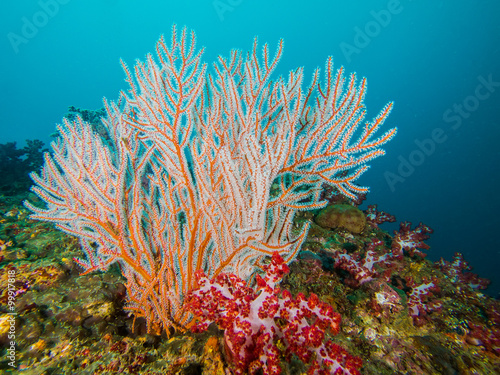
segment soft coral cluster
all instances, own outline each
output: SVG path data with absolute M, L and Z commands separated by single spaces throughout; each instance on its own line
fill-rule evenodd
M 330 341 L 325 342 L 325 333 L 329 328 L 332 333 L 338 333 L 340 324 L 340 315 L 329 305 L 320 301 L 313 293 L 307 300 L 303 294 L 298 294 L 296 299 L 292 298 L 291 293 L 276 286 L 290 270 L 278 253 L 274 253 L 270 264 L 265 267 L 266 274 L 264 279 L 257 275 L 257 290 L 248 287 L 244 281 L 232 274 L 220 274 L 211 281 L 200 271 L 197 273 L 199 288 L 190 292 L 185 301 L 185 306 L 202 320 L 192 327 L 193 331 L 203 331 L 214 321 L 225 331 L 226 344 L 230 352 L 237 375 L 247 372 L 254 373 L 261 367 L 264 374 L 281 374 L 279 347 L 283 347 L 288 358 L 293 354 L 306 363 L 312 362 L 308 374 L 359 374 L 358 370 L 361 366 L 361 359 L 352 356 L 344 349 Z
M 409 314 L 413 319 L 414 325 L 421 326 L 425 323 L 429 312 L 440 309 L 442 304 L 440 300 L 436 298 L 436 294 L 441 290 L 437 285 L 438 279 L 430 280 L 424 280 L 420 283 L 416 283 L 410 276 L 406 280 L 407 285 L 411 288 L 411 292 L 408 297 L 408 306 Z
M 482 278 L 475 274 L 471 272 L 472 268 L 464 259 L 462 254 L 457 252 L 454 256 L 452 262 L 448 262 L 442 258 L 434 264 L 440 269 L 454 284 L 467 285 L 474 289 L 486 289 L 490 281 L 486 279 Z
M 375 278 L 387 279 L 390 274 L 391 260 L 393 259 L 392 254 L 384 251 L 376 250 L 377 246 L 383 248 L 383 242 L 375 238 L 367 247 L 366 255 L 361 259 L 357 254 L 353 255 L 346 253 L 335 253 L 333 257 L 335 261 L 335 267 L 340 268 L 348 272 L 351 277 L 345 280 L 346 284 L 356 287 L 372 280 Z
M 423 259 L 427 254 L 417 249 L 429 249 L 429 246 L 422 241 L 429 239 L 429 234 L 433 233 L 432 229 L 420 222 L 412 231 L 410 222 L 400 222 L 400 228 L 399 232 L 394 231 L 394 236 L 392 245 L 393 255 L 403 257 L 403 251 L 407 251 L 410 256 L 419 256 Z
M 376 203 L 375 205 L 368 205 L 368 206 L 365 212 L 366 218 L 368 222 L 374 226 L 378 227 L 378 225 L 383 223 L 386 222 L 395 222 L 396 220 L 395 216 L 389 214 L 383 211 L 378 211 Z

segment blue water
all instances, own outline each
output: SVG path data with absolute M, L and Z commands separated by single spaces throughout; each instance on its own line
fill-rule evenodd
M 496 296 L 500 291 L 499 189 L 500 163 L 500 2 L 492 0 L 475 1 L 455 0 L 348 1 L 190 0 L 178 1 L 156 0 L 52 0 L 30 1 L 4 0 L 0 19 L 0 143 L 38 138 L 47 142 L 70 105 L 97 110 L 101 105 L 103 96 L 113 100 L 126 85 L 119 61 L 120 57 L 131 66 L 136 58 L 142 58 L 153 49 L 158 37 L 163 33 L 169 38 L 172 23 L 195 29 L 200 46 L 206 46 L 204 60 L 209 63 L 219 54 L 227 55 L 231 48 L 250 49 L 254 36 L 274 47 L 280 38 L 285 39 L 285 51 L 278 70 L 281 75 L 298 66 L 304 66 L 307 80 L 317 66 L 323 67 L 328 54 L 334 56 L 335 63 L 368 78 L 367 108 L 369 117 L 374 117 L 387 102 L 394 101 L 395 107 L 386 124 L 386 129 L 396 125 L 399 130 L 397 137 L 386 146 L 387 155 L 374 161 L 370 170 L 359 182 L 372 187 L 367 202 L 395 215 L 399 221 L 423 222 L 434 229 L 428 257 L 433 261 L 443 257 L 450 261 L 454 252 L 461 251 L 477 273 L 494 281 L 487 292 Z M 388 231 L 397 227 L 385 224 Z

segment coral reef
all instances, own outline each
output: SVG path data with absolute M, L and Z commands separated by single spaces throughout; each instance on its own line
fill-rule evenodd
M 371 280 L 362 283 L 356 282 L 357 274 L 335 265 L 334 254 L 348 254 L 365 267 L 368 251 L 381 255 L 393 253 L 393 237 L 377 226 L 368 226 L 362 234 L 353 234 L 341 228 L 325 230 L 313 223 L 314 212 L 301 212 L 296 219 L 299 228 L 305 222 L 311 222 L 312 227 L 297 260 L 290 265 L 290 270 L 281 283 L 280 288 L 289 290 L 294 298 L 301 292 L 307 300 L 313 294 L 333 308 L 341 317 L 337 334 L 325 333 L 325 341 L 330 340 L 364 362 L 359 373 L 368 375 L 411 374 L 492 374 L 500 372 L 500 302 L 480 293 L 476 279 L 481 280 L 467 268 L 461 255 L 450 261 L 431 262 L 420 256 L 411 256 L 408 252 L 385 263 L 373 264 Z M 224 332 L 212 324 L 205 333 L 178 333 L 170 338 L 146 334 L 145 321 L 138 319 L 133 328 L 133 318 L 124 309 L 124 279 L 116 267 L 106 272 L 81 276 L 73 258 L 80 255 L 78 242 L 45 223 L 28 220 L 28 214 L 21 204 L 25 196 L 7 198 L 0 207 L 0 289 L 0 345 L 3 349 L 0 365 L 0 372 L 11 369 L 6 356 L 9 345 L 8 333 L 10 328 L 6 299 L 7 295 L 9 270 L 15 270 L 15 365 L 26 374 L 56 373 L 61 374 L 161 374 L 228 374 L 233 365 Z M 410 298 L 418 293 L 413 291 L 430 282 L 437 284 L 431 294 L 423 295 L 416 301 L 434 307 L 423 311 L 416 318 L 412 316 Z M 279 355 L 279 364 L 284 374 L 304 374 L 309 369 L 296 358 Z M 283 349 L 282 342 L 275 345 Z
M 176 40 L 175 30 L 170 50 L 162 38 L 158 44 L 158 63 L 150 56 L 135 66 L 135 79 L 125 65 L 131 89 L 118 103 L 105 102 L 107 118 L 100 118 L 102 112 L 72 108 L 59 137 L 41 175 L 34 177 L 39 186 L 29 198 L 35 218 L 47 220 L 68 231 L 62 234 L 51 223 L 32 221 L 20 202 L 29 197 L 19 173 L 39 167 L 42 144 L 34 140 L 22 151 L 12 144 L 0 146 L 0 163 L 4 176 L 0 202 L 0 372 L 32 374 L 265 374 L 475 374 L 500 374 L 500 302 L 481 293 L 489 282 L 477 276 L 459 253 L 450 261 L 432 262 L 425 257 L 432 229 L 420 222 L 416 227 L 405 221 L 391 236 L 381 226 L 396 219 L 371 204 L 364 212 L 358 206 L 365 200 L 367 188 L 355 185 L 356 178 L 367 169 L 365 163 L 384 152 L 379 147 L 393 137 L 395 129 L 369 140 L 391 110 L 389 103 L 372 123 L 363 124 L 365 80 L 344 79 L 342 68 L 335 74 L 329 58 L 324 87 L 316 71 L 310 90 L 301 91 L 302 69 L 291 72 L 288 79 L 268 80 L 281 54 L 282 44 L 272 60 L 266 45 L 262 50 L 263 60 L 257 56 L 257 43 L 248 55 L 233 52 L 229 59 L 220 58 L 214 75 L 205 79 L 205 68 L 185 32 Z
M 0 180 L 0 193 L 11 196 L 17 193 L 26 191 L 32 183 L 28 173 L 39 169 L 43 163 L 43 155 L 48 149 L 44 148 L 44 143 L 39 140 L 26 140 L 26 146 L 18 150 L 16 142 L 11 142 L 0 145 L 0 174 L 2 177 Z

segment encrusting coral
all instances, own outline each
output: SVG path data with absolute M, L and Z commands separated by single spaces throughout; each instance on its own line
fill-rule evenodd
M 322 209 L 316 216 L 315 221 L 317 224 L 325 228 L 343 228 L 355 234 L 361 233 L 364 229 L 366 225 L 366 218 L 364 213 L 356 207 L 348 204 L 337 204 L 333 205 L 330 205 Z

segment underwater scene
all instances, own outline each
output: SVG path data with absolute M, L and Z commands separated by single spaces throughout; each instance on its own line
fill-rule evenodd
M 421 374 L 478 375 L 500 374 L 500 193 L 500 5 L 499 1 L 379 0 L 367 1 L 159 0 L 5 0 L 0 17 L 0 172 L 0 374 L 54 375 L 77 374 L 289 375 L 310 374 Z

